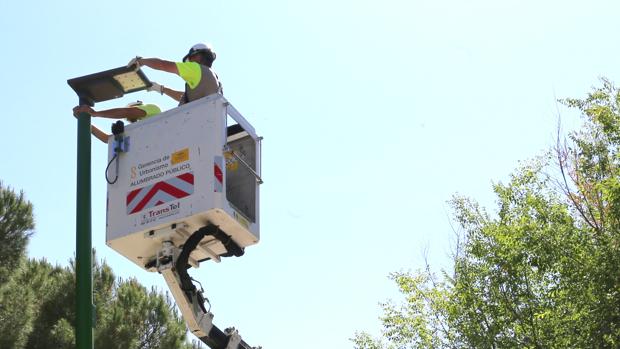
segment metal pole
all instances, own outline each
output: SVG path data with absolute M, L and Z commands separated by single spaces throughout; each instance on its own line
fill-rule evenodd
M 90 135 L 91 117 L 89 113 L 79 113 L 78 117 L 77 140 L 77 189 L 76 212 L 76 349 L 93 349 L 94 314 L 93 295 L 92 255 L 91 220 L 91 139 Z

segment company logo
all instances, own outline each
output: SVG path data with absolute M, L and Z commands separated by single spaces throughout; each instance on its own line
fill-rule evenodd
M 172 203 L 166 206 L 155 209 L 149 210 L 142 214 L 140 224 L 144 225 L 161 219 L 172 216 L 180 212 L 181 202 L 175 202 L 177 203 Z

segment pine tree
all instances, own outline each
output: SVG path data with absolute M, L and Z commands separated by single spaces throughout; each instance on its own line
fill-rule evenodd
M 9 277 L 16 269 L 25 256 L 26 246 L 34 228 L 34 220 L 32 210 L 32 204 L 25 199 L 23 192 L 17 194 L 9 188 L 4 187 L 0 180 L 0 286 L 5 285 Z

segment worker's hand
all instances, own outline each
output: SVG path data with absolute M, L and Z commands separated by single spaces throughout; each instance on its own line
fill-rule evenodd
M 152 86 L 148 87 L 147 90 L 147 91 L 152 92 L 152 91 L 157 92 L 163 95 L 164 91 L 163 93 L 164 86 L 159 84 L 155 82 L 152 82 Z
M 81 112 L 89 113 L 87 114 L 93 115 L 95 112 L 90 106 L 86 105 L 81 105 L 73 108 L 73 114 L 76 118 Z
M 131 67 L 135 65 L 137 70 L 139 69 L 141 64 L 140 63 L 140 59 L 143 57 L 137 56 L 133 58 L 132 58 L 127 65 L 127 67 Z

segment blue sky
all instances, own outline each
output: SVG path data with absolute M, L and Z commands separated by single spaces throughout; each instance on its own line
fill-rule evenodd
M 56 2 L 10 1 L 0 2 L 0 82 L 2 121 L 0 177 L 4 184 L 24 192 L 34 205 L 37 229 L 29 247 L 29 256 L 67 265 L 75 249 L 76 123 L 70 112 L 78 99 L 65 80 L 123 65 L 136 55 L 177 60 L 196 42 L 211 42 L 219 56 L 213 65 L 224 84 L 225 95 L 264 138 L 261 198 L 261 242 L 240 258 L 230 258 L 219 264 L 205 264 L 191 274 L 204 285 L 219 327 L 237 326 L 248 343 L 269 348 L 348 348 L 355 330 L 378 331 L 379 301 L 396 295 L 387 273 L 423 267 L 424 252 L 435 268 L 448 267 L 453 234 L 447 202 L 455 192 L 475 198 L 494 212 L 491 183 L 505 181 L 518 162 L 533 157 L 553 143 L 559 113 L 567 130 L 579 124 L 579 116 L 555 103 L 558 98 L 584 96 L 602 75 L 618 82 L 618 15 L 620 4 L 613 1 L 511 1 L 474 0 L 404 1 L 249 1 L 123 2 L 114 0 L 97 2 L 61 0 Z M 146 285 L 165 286 L 160 275 L 145 273 L 104 245 L 106 146 L 93 139 L 93 242 L 100 257 L 105 258 L 120 277 L 136 277 Z M 175 106 L 171 99 L 144 92 L 97 105 L 97 109 L 122 105 L 136 99 L 157 103 L 165 110 Z M 172 88 L 182 89 L 180 77 L 144 69 L 151 79 Z M 95 124 L 109 130 L 109 121 L 93 120 Z

